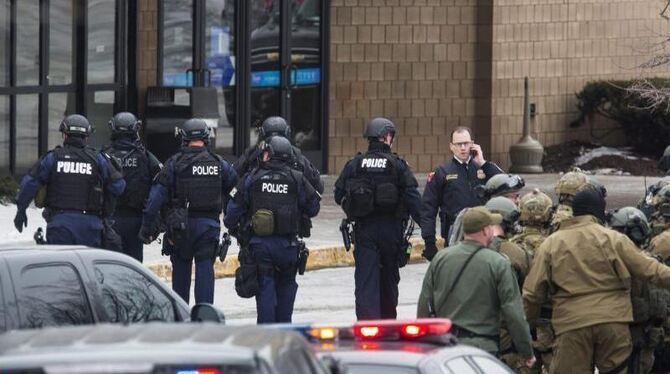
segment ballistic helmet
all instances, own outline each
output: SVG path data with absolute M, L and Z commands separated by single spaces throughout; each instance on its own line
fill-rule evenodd
M 534 189 L 534 190 L 522 196 L 519 203 L 520 211 L 520 220 L 521 224 L 541 225 L 549 223 L 551 219 L 553 204 L 552 200 L 549 196 L 538 189 Z
M 570 200 L 579 192 L 581 187 L 588 183 L 588 178 L 586 174 L 580 171 L 572 171 L 564 174 L 559 180 L 555 188 L 555 192 L 559 197 L 559 202 Z
M 655 196 L 652 197 L 650 205 L 654 207 L 658 207 L 666 203 L 670 203 L 670 184 L 669 184 L 663 187 L 657 192 Z
M 92 132 L 92 127 L 90 123 L 87 118 L 81 115 L 77 114 L 72 114 L 74 115 L 69 115 L 62 120 L 59 127 L 59 131 L 70 136 L 75 136 L 84 138 L 89 136 Z
M 204 120 L 197 118 L 193 118 L 184 122 L 182 126 L 179 129 L 179 134 L 181 135 L 182 141 L 187 142 L 193 140 L 202 140 L 206 142 L 208 141 L 210 136 L 210 132 L 209 128 L 207 124 Z
M 391 133 L 395 137 L 396 130 L 395 126 L 392 121 L 386 118 L 378 117 L 371 120 L 366 126 L 363 136 L 366 138 L 375 140 L 384 137 L 387 133 Z
M 643 212 L 633 207 L 623 207 L 613 212 L 609 218 L 609 223 L 610 227 L 628 236 L 635 244 L 640 245 L 646 242 L 650 234 L 650 227 L 647 219 Z
M 288 162 L 292 160 L 293 156 L 293 148 L 289 140 L 284 137 L 280 136 L 272 136 L 269 141 L 266 141 L 265 146 L 265 150 L 269 152 L 270 159 L 276 159 Z
M 265 119 L 262 124 L 259 131 L 259 137 L 262 139 L 272 136 L 278 135 L 286 138 L 290 138 L 290 128 L 284 118 L 277 116 L 272 116 Z
M 111 120 L 108 123 L 108 125 L 112 134 L 137 134 L 141 125 L 141 121 L 137 119 L 135 115 L 129 112 L 120 112 L 113 116 Z
M 498 196 L 490 199 L 485 205 L 486 208 L 493 213 L 497 213 L 501 215 L 503 219 L 502 225 L 505 232 L 510 232 L 514 227 L 518 220 L 520 216 L 519 208 L 514 204 L 511 200 L 504 197 Z
M 491 197 L 500 196 L 508 193 L 521 191 L 520 190 L 525 186 L 525 182 L 521 176 L 514 174 L 498 174 L 491 177 L 486 183 L 485 188 L 487 196 Z

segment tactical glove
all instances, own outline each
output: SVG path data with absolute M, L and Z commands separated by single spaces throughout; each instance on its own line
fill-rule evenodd
M 15 216 L 14 220 L 14 224 L 16 228 L 19 232 L 22 232 L 23 228 L 28 226 L 27 225 L 27 216 L 25 210 L 17 210 L 16 216 Z
M 435 241 L 425 241 L 424 249 L 422 253 L 422 256 L 426 258 L 430 262 L 436 254 L 438 250 Z
M 151 236 L 153 235 L 152 230 L 149 230 L 147 227 L 143 226 L 142 226 L 138 234 L 138 238 L 145 244 L 149 244 L 155 239 Z

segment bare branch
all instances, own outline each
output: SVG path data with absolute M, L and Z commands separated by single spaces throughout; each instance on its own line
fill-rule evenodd
M 661 16 L 662 17 L 666 19 L 666 20 L 670 20 L 670 18 L 666 13 L 670 7 L 670 0 L 666 3 L 665 7 L 660 14 Z
M 670 87 L 657 87 L 650 81 L 646 79 L 640 79 L 626 89 L 628 93 L 633 94 L 638 96 L 648 103 L 648 104 L 642 107 L 638 107 L 638 109 L 651 110 L 661 110 L 670 113 Z

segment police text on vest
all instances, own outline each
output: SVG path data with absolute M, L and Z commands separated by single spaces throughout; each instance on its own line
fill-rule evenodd
M 62 161 L 57 161 L 57 168 L 56 173 L 78 174 L 82 174 L 91 175 L 92 173 L 92 164 L 84 162 Z
M 211 165 L 209 166 L 193 166 L 192 171 L 192 175 L 219 175 L 219 168 L 220 167 Z
M 389 159 L 383 158 L 366 158 L 362 160 L 361 167 L 366 168 L 386 168 L 386 164 L 388 160 Z
M 263 183 L 262 186 L 261 191 L 264 192 L 276 193 L 283 194 L 287 194 L 288 192 L 288 184 Z

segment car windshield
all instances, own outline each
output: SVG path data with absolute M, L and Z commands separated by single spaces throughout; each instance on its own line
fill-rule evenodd
M 213 365 L 204 367 L 201 365 L 182 365 L 156 366 L 152 364 L 124 363 L 113 364 L 100 362 L 102 363 L 94 363 L 59 365 L 50 365 L 46 366 L 44 372 L 51 374 L 62 374 L 75 372 L 88 373 L 101 373 L 112 374 L 119 373 L 148 374 L 159 372 L 160 373 L 181 374 L 215 373 L 238 374 L 256 374 L 261 372 L 257 368 L 245 365 Z M 35 372 L 41 372 L 38 368 Z
M 381 365 L 359 364 L 346 364 L 347 369 L 347 373 L 352 374 L 418 374 L 419 372 L 417 368 L 405 366 L 389 365 Z

